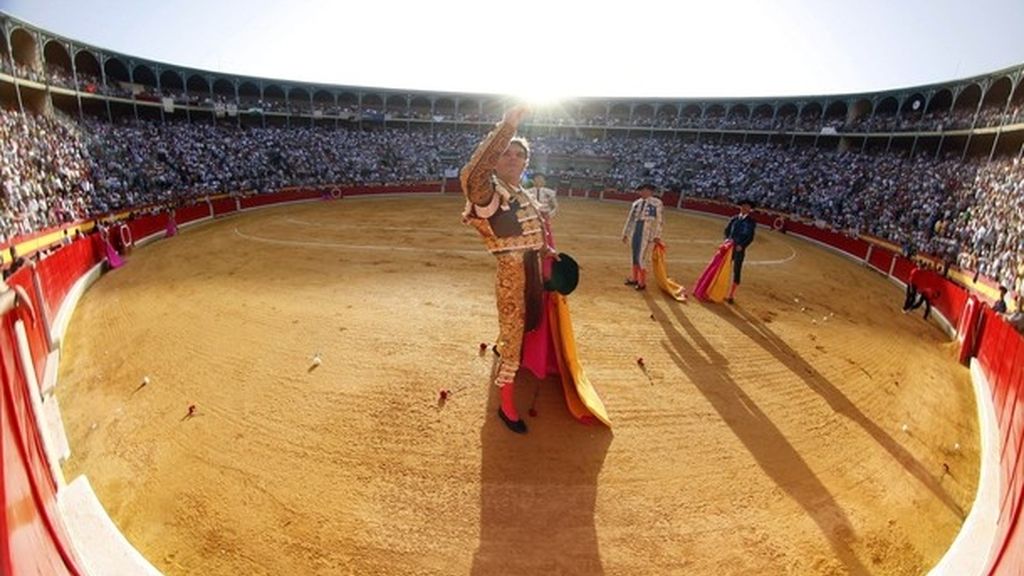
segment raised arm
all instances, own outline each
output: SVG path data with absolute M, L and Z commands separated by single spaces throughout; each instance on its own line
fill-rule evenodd
M 494 192 L 491 177 L 498 159 L 508 146 L 516 131 L 518 125 L 526 112 L 526 108 L 517 106 L 508 110 L 503 119 L 484 139 L 477 147 L 468 163 L 460 170 L 460 179 L 463 191 L 468 201 L 479 206 L 485 206 L 491 202 Z

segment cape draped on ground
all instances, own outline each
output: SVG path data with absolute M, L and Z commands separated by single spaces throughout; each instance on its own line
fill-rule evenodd
M 546 291 L 543 295 L 543 314 L 539 325 L 534 330 L 524 334 L 521 366 L 526 368 L 538 378 L 543 379 L 550 375 L 559 375 L 562 385 L 567 407 L 572 416 L 583 423 L 601 422 L 610 427 L 611 423 L 602 400 L 589 381 L 579 361 L 568 304 L 565 295 L 552 291 Z M 545 277 L 550 277 L 552 259 L 546 258 L 543 264 Z
M 685 301 L 685 287 L 672 279 L 668 276 L 666 268 L 666 248 L 664 244 L 660 243 L 656 243 L 653 249 L 652 256 L 652 266 L 656 281 L 660 289 L 677 301 Z
M 611 428 L 611 423 L 602 400 L 587 378 L 578 358 L 569 308 L 565 295 L 551 292 L 548 310 L 551 332 L 555 341 L 555 349 L 565 397 L 568 409 L 575 419 L 585 423 L 601 422 Z

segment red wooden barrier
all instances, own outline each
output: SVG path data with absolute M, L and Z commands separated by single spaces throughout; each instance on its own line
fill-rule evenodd
M 83 574 L 82 569 L 59 519 L 56 498 L 56 485 L 51 475 L 37 430 L 23 373 L 18 369 L 14 325 L 15 317 L 24 316 L 23 312 L 12 311 L 3 315 L 0 325 L 0 402 L 0 462 L 3 480 L 0 484 L 0 500 L 4 507 L 4 513 L 0 518 L 0 575 L 40 574 L 58 576 Z
M 607 189 L 603 194 L 603 199 L 608 200 L 615 200 L 633 202 L 640 197 L 635 193 L 629 192 L 607 191 Z
M 237 207 L 235 198 L 227 197 L 215 199 L 211 202 L 213 209 L 214 216 L 219 216 L 236 211 Z
M 49 257 L 38 264 L 37 269 L 42 286 L 45 303 L 50 318 L 54 317 L 68 292 L 77 280 L 103 259 L 103 250 L 100 246 L 98 235 L 92 235 L 78 240 L 69 245 L 62 248 Z
M 50 351 L 50 345 L 47 339 L 43 316 L 44 312 L 43 307 L 36 297 L 33 285 L 31 268 L 27 267 L 19 270 L 8 279 L 7 283 L 11 286 L 18 286 L 23 288 L 35 311 L 34 321 L 27 313 L 24 317 L 24 324 L 31 354 L 33 367 L 37 381 L 41 386 L 45 367 L 46 358 Z
M 988 572 L 990 576 L 1020 576 L 1024 562 L 1024 531 L 1022 527 L 1022 504 L 1024 500 L 1024 337 L 988 307 L 983 307 L 977 358 L 991 387 L 1000 443 L 1000 478 L 1001 482 L 1000 507 L 996 536 L 992 550 Z
M 378 194 L 397 194 L 420 193 L 439 193 L 441 188 L 441 181 L 433 182 L 403 185 L 391 185 L 387 186 L 383 185 L 338 186 L 344 196 L 352 196 Z
M 857 258 L 862 260 L 867 257 L 870 245 L 863 240 L 825 228 L 821 228 L 804 222 L 787 220 L 785 227 L 787 233 L 796 234 L 830 246 Z
M 131 231 L 131 236 L 135 242 L 154 234 L 165 232 L 168 219 L 166 211 L 161 213 L 142 216 L 126 222 Z
M 885 274 L 888 274 L 891 266 L 896 255 L 893 253 L 878 247 L 875 247 L 871 252 L 868 260 L 868 264 Z
M 324 195 L 320 190 L 310 189 L 289 189 L 283 191 L 267 194 L 245 197 L 241 199 L 241 205 L 243 209 L 294 201 L 320 198 Z
M 896 255 L 892 273 L 893 277 L 904 283 L 908 281 L 911 272 L 917 265 L 911 260 L 901 255 Z
M 211 216 L 210 212 L 209 205 L 204 202 L 176 209 L 175 213 L 177 222 L 179 226 L 192 221 Z
M 738 209 L 732 205 L 701 200 L 689 198 L 685 198 L 683 202 L 682 209 L 693 210 L 708 213 L 717 214 L 730 217 L 738 213 Z

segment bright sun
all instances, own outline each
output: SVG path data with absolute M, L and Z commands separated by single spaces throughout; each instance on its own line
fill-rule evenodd
M 510 95 L 532 108 L 546 108 L 554 106 L 560 103 L 566 99 L 566 94 L 556 89 L 550 89 L 544 86 L 532 86 L 514 92 Z

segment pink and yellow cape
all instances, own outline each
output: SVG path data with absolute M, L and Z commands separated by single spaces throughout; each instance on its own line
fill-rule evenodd
M 584 424 L 600 422 L 611 428 L 610 420 L 603 402 L 585 374 L 578 356 L 568 303 L 565 296 L 556 292 L 543 292 L 543 313 L 539 326 L 524 335 L 521 366 L 530 370 L 536 377 L 543 379 L 550 375 L 559 374 L 567 407 L 572 416 Z M 544 262 L 545 276 L 550 274 L 550 259 Z
M 730 275 L 732 264 L 733 244 L 732 240 L 726 240 L 719 247 L 706 268 L 697 281 L 693 293 L 699 300 L 722 303 L 727 296 L 730 283 Z

